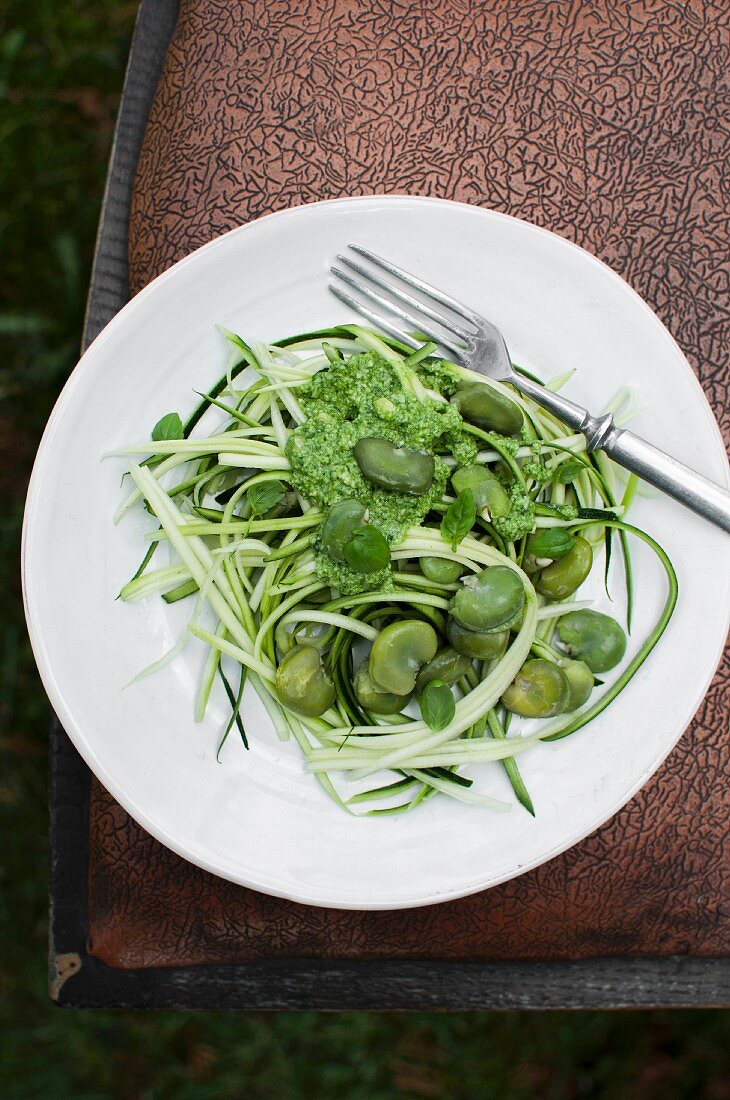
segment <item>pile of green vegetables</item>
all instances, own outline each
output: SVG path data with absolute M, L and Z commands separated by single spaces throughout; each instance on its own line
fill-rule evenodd
M 158 522 L 140 568 L 120 594 L 127 601 L 159 593 L 169 603 L 188 598 L 194 606 L 185 636 L 169 657 L 193 634 L 208 647 L 195 713 L 202 720 L 217 676 L 231 703 L 231 716 L 220 745 L 236 726 L 248 748 L 241 706 L 246 683 L 258 694 L 280 738 L 294 737 L 325 790 L 350 812 L 389 813 L 406 811 L 436 793 L 501 810 L 510 806 L 476 790 L 464 766 L 498 761 L 523 807 L 534 812 L 515 757 L 540 741 L 565 738 L 599 715 L 635 675 L 668 624 L 678 595 L 675 573 L 662 547 L 623 518 L 637 487 L 633 476 L 622 484 L 606 455 L 586 452 L 585 440 L 517 392 L 438 357 L 432 342 L 415 351 L 360 326 L 348 325 L 252 347 L 227 331 L 228 369 L 184 425 L 176 412 L 162 417 L 147 442 L 114 453 L 142 459 L 128 470 L 134 484 L 117 517 L 142 502 Z M 622 663 L 628 642 L 622 624 L 575 599 L 600 554 L 607 586 L 614 544 L 621 552 L 626 593 L 626 627 L 630 630 L 633 596 L 629 536 L 648 543 L 665 570 L 667 599 L 653 630 L 607 688 L 598 677 Z M 517 735 L 509 730 L 512 716 L 546 720 Z M 201 421 L 215 416 L 219 427 L 205 435 Z M 343 794 L 342 777 L 362 781 Z M 169 547 L 168 564 L 158 564 L 160 546 Z M 200 625 L 203 609 L 214 622 Z

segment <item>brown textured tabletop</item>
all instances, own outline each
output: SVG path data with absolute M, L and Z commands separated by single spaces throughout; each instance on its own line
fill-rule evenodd
M 404 192 L 460 199 L 529 219 L 578 243 L 611 265 L 641 293 L 673 333 L 695 368 L 728 439 L 728 258 L 727 173 L 730 48 L 728 5 L 710 0 L 624 2 L 519 0 L 380 3 L 375 0 L 270 0 L 266 3 L 185 0 L 147 127 L 134 190 L 130 235 L 130 281 L 135 290 L 194 248 L 252 217 L 294 204 L 349 194 Z M 727 726 L 730 709 L 730 667 L 727 656 L 693 724 L 655 778 L 613 820 L 581 844 L 537 870 L 478 896 L 413 912 L 349 913 L 304 907 L 230 885 L 182 861 L 143 832 L 96 782 L 91 797 L 88 930 L 90 954 L 117 968 L 139 968 L 282 958 L 358 959 L 539 959 L 730 954 L 730 851 Z

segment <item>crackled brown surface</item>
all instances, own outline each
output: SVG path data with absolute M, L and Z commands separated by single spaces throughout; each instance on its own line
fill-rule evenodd
M 567 3 L 515 0 L 382 4 L 368 0 L 296 0 L 262 3 L 187 0 L 183 8 L 150 120 L 138 172 L 131 222 L 130 263 L 133 289 L 221 232 L 266 212 L 317 199 L 350 194 L 401 192 L 450 197 L 502 210 L 545 226 L 586 247 L 626 277 L 670 328 L 694 366 L 728 439 L 728 328 L 720 307 L 727 294 L 729 227 L 722 196 L 727 187 L 727 73 L 730 69 L 729 8 L 712 0 Z M 730 704 L 730 664 L 726 658 L 692 727 L 652 782 L 612 821 L 570 852 L 502 887 L 446 905 L 399 913 L 343 913 L 300 906 L 232 886 L 187 864 L 151 839 L 95 783 L 91 807 L 90 940 L 92 953 L 116 966 L 179 965 L 273 957 L 380 958 L 580 958 L 609 955 L 726 954 L 730 949 L 730 856 L 727 723 Z

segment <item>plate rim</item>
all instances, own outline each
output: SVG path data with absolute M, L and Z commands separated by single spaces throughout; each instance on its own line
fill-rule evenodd
M 289 206 L 237 225 L 195 249 L 161 272 L 120 309 L 83 352 L 57 397 L 37 449 L 26 496 L 21 537 L 21 576 L 24 608 L 29 638 L 41 681 L 59 721 L 82 758 L 101 783 L 138 824 L 163 845 L 187 861 L 217 876 L 260 892 L 310 906 L 359 911 L 390 911 L 422 907 L 471 895 L 502 884 L 544 864 L 578 844 L 612 819 L 655 774 L 686 732 L 703 701 L 721 661 L 730 622 L 730 601 L 725 610 L 725 628 L 700 692 L 693 703 L 690 718 L 658 758 L 645 768 L 626 794 L 586 832 L 580 830 L 546 852 L 510 870 L 464 886 L 403 899 L 370 901 L 342 896 L 334 900 L 317 893 L 284 888 L 277 880 L 263 884 L 261 877 L 253 880 L 235 869 L 206 858 L 203 852 L 192 852 L 161 825 L 156 824 L 116 782 L 101 763 L 91 744 L 66 704 L 63 691 L 55 676 L 45 648 L 41 619 L 32 592 L 30 533 L 37 509 L 46 453 L 54 439 L 60 416 L 106 341 L 163 283 L 177 276 L 180 270 L 233 235 L 240 235 L 270 219 L 286 219 L 325 207 L 347 204 L 360 205 L 382 202 L 465 208 L 475 215 L 515 223 L 579 253 L 604 270 L 636 299 L 665 340 L 668 336 L 700 396 L 718 455 L 725 458 L 725 486 L 730 488 L 730 468 L 720 428 L 706 394 L 676 339 L 647 302 L 620 274 L 593 253 L 557 233 L 529 221 L 501 211 L 462 201 L 399 192 L 395 193 L 346 196 Z

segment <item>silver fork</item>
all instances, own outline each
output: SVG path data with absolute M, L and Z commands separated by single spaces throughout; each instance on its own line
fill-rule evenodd
M 378 327 L 409 347 L 417 348 L 423 345 L 374 308 L 372 304 L 405 321 L 443 348 L 455 362 L 497 381 L 508 383 L 558 417 L 572 429 L 585 434 L 588 451 L 602 449 L 616 462 L 726 531 L 730 532 L 730 493 L 631 432 L 616 427 L 612 415 L 596 417 L 574 402 L 542 386 L 514 370 L 504 338 L 496 326 L 476 312 L 438 289 L 361 246 L 352 243 L 349 248 L 367 260 L 372 267 L 368 267 L 341 253 L 337 258 L 346 269 L 333 265 L 330 270 L 337 281 L 329 284 L 330 289 L 339 299 Z M 343 289 L 343 284 L 357 292 L 363 302 Z M 416 297 L 405 289 L 403 284 L 418 291 L 420 297 Z M 388 273 L 396 282 L 383 278 L 377 269 Z

